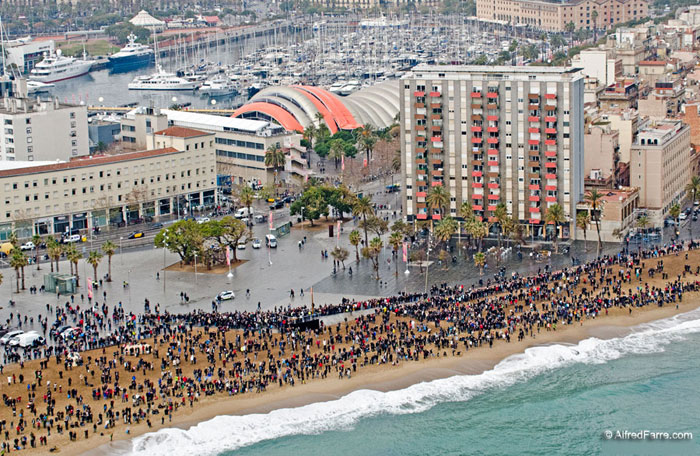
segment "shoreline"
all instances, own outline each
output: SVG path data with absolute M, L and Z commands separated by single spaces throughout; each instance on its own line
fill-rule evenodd
M 338 399 L 354 391 L 369 390 L 384 392 L 400 390 L 419 383 L 460 375 L 477 375 L 489 370 L 508 357 L 519 354 L 532 347 L 560 344 L 575 344 L 588 338 L 608 339 L 627 336 L 637 326 L 683 314 L 700 308 L 700 293 L 689 293 L 677 308 L 670 306 L 635 309 L 633 315 L 628 315 L 624 309 L 613 309 L 608 316 L 585 320 L 582 324 L 560 326 L 557 330 L 540 332 L 537 337 L 508 343 L 501 341 L 491 348 L 483 347 L 471 350 L 459 356 L 451 356 L 404 363 L 398 367 L 372 366 L 349 379 L 332 378 L 266 392 L 260 395 L 250 394 L 245 396 L 232 398 L 215 397 L 202 399 L 195 409 L 184 410 L 165 425 L 155 424 L 150 430 L 145 423 L 131 426 L 130 434 L 115 435 L 113 442 L 103 442 L 107 438 L 76 441 L 59 450 L 59 454 L 93 456 L 129 454 L 135 438 L 167 428 L 187 429 L 222 415 L 237 416 L 253 414 L 265 414 L 275 410 L 300 407 L 310 404 L 326 402 Z M 35 454 L 52 454 L 44 447 Z

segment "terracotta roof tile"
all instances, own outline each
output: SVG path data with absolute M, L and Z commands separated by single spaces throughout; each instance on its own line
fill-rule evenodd
M 180 152 L 176 148 L 169 147 L 167 148 L 113 155 L 108 155 L 94 156 L 87 158 L 74 159 L 68 162 L 62 162 L 49 165 L 33 166 L 0 171 L 0 177 L 8 177 L 18 175 L 32 174 L 87 167 L 128 161 L 138 159 L 146 158 Z
M 200 136 L 209 135 L 210 133 L 184 127 L 173 126 L 155 133 L 153 134 L 161 136 L 179 137 L 186 138 Z

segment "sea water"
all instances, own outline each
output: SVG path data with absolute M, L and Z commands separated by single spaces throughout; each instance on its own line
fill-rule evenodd
M 220 416 L 186 430 L 165 429 L 134 439 L 132 454 L 155 456 L 160 455 L 365 455 L 596 455 L 699 455 L 700 449 L 700 311 L 695 311 L 637 327 L 628 336 L 604 340 L 592 338 L 573 345 L 553 345 L 530 348 L 522 354 L 511 356 L 483 374 L 458 376 L 421 383 L 402 390 L 387 392 L 360 390 L 336 400 L 262 414 L 238 416 Z M 617 436 L 617 432 L 692 432 L 693 439 L 668 441 L 607 439 L 609 435 Z

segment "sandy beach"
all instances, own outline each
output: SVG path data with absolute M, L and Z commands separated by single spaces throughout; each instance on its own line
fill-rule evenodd
M 89 427 L 77 428 L 77 441 L 70 442 L 66 431 L 61 436 L 53 432 L 46 446 L 23 450 L 22 453 L 40 454 L 95 455 L 129 452 L 131 438 L 166 427 L 186 428 L 220 415 L 240 415 L 258 413 L 336 399 L 356 390 L 367 389 L 386 391 L 402 389 L 417 383 L 457 375 L 477 374 L 490 369 L 503 359 L 534 346 L 559 343 L 572 344 L 591 337 L 608 338 L 624 336 L 633 326 L 665 318 L 700 307 L 700 293 L 686 293 L 678 306 L 671 305 L 636 308 L 631 314 L 625 308 L 611 308 L 609 314 L 583 320 L 570 325 L 558 325 L 555 330 L 543 330 L 518 342 L 514 337 L 510 342 L 498 339 L 491 348 L 487 345 L 464 352 L 459 356 L 445 356 L 402 362 L 397 366 L 384 364 L 364 366 L 349 378 L 338 379 L 334 374 L 322 379 L 314 379 L 291 386 L 277 387 L 274 383 L 263 393 L 251 392 L 231 397 L 220 394 L 199 397 L 193 407 L 183 406 L 172 415 L 172 422 L 166 419 L 164 423 L 154 417 L 151 428 L 144 420 L 139 424 L 124 425 L 120 420 L 113 429 L 98 428 L 94 434 L 90 425 L 89 439 L 84 438 L 83 431 Z M 20 370 L 18 365 L 8 366 L 3 373 L 5 378 L 24 373 L 25 384 L 2 385 L 2 391 L 11 397 L 26 396 L 26 380 L 32 379 L 40 361 L 30 361 Z M 687 261 L 682 255 L 664 257 L 666 269 L 671 277 L 682 272 L 684 264 L 699 264 L 700 252 L 692 251 Z M 43 373 L 42 381 L 63 382 L 64 394 L 55 396 L 57 411 L 69 402 L 65 398 L 65 379 L 59 380 L 57 370 L 63 367 L 51 361 Z M 91 400 L 92 387 L 81 384 L 75 378 L 73 385 L 85 399 L 86 403 L 93 404 L 96 413 L 106 401 Z M 161 370 L 157 369 L 122 373 L 122 379 L 134 374 L 140 381 L 144 376 L 157 381 Z M 110 355 L 116 348 L 82 353 L 84 358 Z M 16 420 L 8 407 L 1 407 L 0 417 L 9 423 Z M 63 375 L 81 376 L 86 373 L 84 367 L 77 367 Z M 665 283 L 659 275 L 645 281 L 650 285 L 660 286 Z M 23 403 L 16 410 L 25 410 L 25 418 L 32 420 Z M 634 288 L 643 284 L 634 280 L 625 288 Z M 155 362 L 155 355 L 142 355 L 145 360 Z M 37 388 L 37 406 L 41 409 L 40 389 Z M 149 342 L 162 353 L 163 349 L 158 342 Z M 196 366 L 182 365 L 186 373 Z M 684 280 L 691 281 L 698 278 L 689 274 Z M 10 439 L 16 433 L 10 427 Z M 91 380 L 89 384 L 99 383 L 98 379 Z M 234 332 L 226 338 L 234 338 Z

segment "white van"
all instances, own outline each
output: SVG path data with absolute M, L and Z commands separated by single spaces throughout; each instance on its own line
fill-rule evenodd
M 247 207 L 246 207 L 238 209 L 233 216 L 238 219 L 241 219 L 245 217 L 248 217 L 253 214 L 253 211 L 251 207 L 250 214 Z
M 72 235 L 71 235 L 65 238 L 63 242 L 66 244 L 80 242 L 81 240 L 81 236 L 76 234 Z
M 265 236 L 266 246 L 272 248 L 277 248 L 277 240 L 275 236 L 271 234 L 269 234 Z
M 17 336 L 9 342 L 11 346 L 18 346 L 23 348 L 40 346 L 45 344 L 44 338 L 37 332 L 32 331 Z

